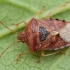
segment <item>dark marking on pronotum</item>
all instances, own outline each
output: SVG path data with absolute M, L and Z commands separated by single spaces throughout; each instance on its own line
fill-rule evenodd
M 40 26 L 39 30 L 41 34 L 40 37 L 40 41 L 44 41 L 49 34 L 49 33 L 44 27 Z

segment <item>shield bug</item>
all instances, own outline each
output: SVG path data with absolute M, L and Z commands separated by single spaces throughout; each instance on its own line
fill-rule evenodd
M 60 20 L 56 18 L 57 19 L 47 18 L 49 19 L 40 20 L 33 18 L 28 22 L 28 23 L 25 29 L 20 33 L 19 32 L 17 36 L 18 42 L 16 42 L 16 43 L 20 42 L 25 43 L 28 45 L 29 51 L 26 52 L 27 54 L 30 50 L 32 52 L 39 57 L 42 56 L 48 56 L 61 52 L 59 50 L 66 47 L 70 45 L 70 32 L 69 34 L 70 30 L 70 23 L 63 20 Z M 49 54 L 44 54 L 45 49 L 46 50 L 56 50 L 56 52 Z M 7 49 L 13 45 L 14 44 L 11 45 L 8 47 L 6 49 L 1 55 L 2 56 Z M 7 28 L 12 31 L 11 29 L 6 26 L 1 22 L 0 23 Z M 38 54 L 37 51 L 41 51 L 41 54 Z M 24 54 L 20 54 L 17 59 L 18 60 L 21 55 L 22 55 Z

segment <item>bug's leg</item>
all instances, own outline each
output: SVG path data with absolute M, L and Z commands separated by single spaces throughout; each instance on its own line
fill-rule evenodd
M 42 8 L 38 13 L 38 14 L 42 14 L 44 12 L 45 6 L 42 6 Z
M 47 19 L 49 19 L 51 16 L 51 11 L 50 11 L 46 18 Z
M 37 60 L 38 64 L 40 61 L 41 55 L 36 53 L 32 53 L 38 57 L 38 62 Z
M 28 22 L 22 21 L 16 24 L 14 22 L 12 25 L 18 26 L 19 25 L 23 23 L 24 23 L 26 27 L 27 23 Z
M 42 9 L 33 16 L 35 17 L 36 15 L 40 15 L 44 12 L 45 6 L 42 6 Z
M 59 50 L 61 54 L 65 55 L 65 52 L 64 52 L 60 50 Z
M 47 54 L 46 55 L 42 49 L 41 54 L 41 56 L 50 56 L 55 54 L 60 53 L 60 50 L 57 51 L 53 53 Z
M 41 56 L 36 56 L 38 57 L 38 61 L 37 61 L 39 64 Z
M 46 18 L 47 19 L 49 19 L 52 15 L 53 12 L 54 14 L 55 10 L 59 10 L 58 9 L 63 7 L 70 3 L 70 2 L 66 2 L 66 3 L 56 8 L 49 12 Z
M 18 61 L 23 54 L 19 54 L 17 58 L 16 59 L 17 63 Z
M 19 54 L 17 58 L 16 59 L 17 63 L 18 61 L 21 57 L 22 56 L 25 54 L 29 53 L 29 49 L 27 52 Z

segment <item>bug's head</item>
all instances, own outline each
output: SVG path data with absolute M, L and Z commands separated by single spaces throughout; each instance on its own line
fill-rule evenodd
M 20 33 L 17 35 L 17 38 L 19 41 L 24 43 L 25 41 L 25 32 L 24 31 Z

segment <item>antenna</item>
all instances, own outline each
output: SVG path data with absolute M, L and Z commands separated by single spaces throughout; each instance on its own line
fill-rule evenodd
M 10 31 L 15 33 L 18 34 L 18 32 L 16 32 L 11 29 L 4 24 L 0 21 L 0 25 L 1 24 L 6 28 L 10 30 Z
M 0 58 L 1 58 L 4 53 L 12 46 L 15 44 L 19 43 L 21 41 L 18 41 L 14 43 L 9 46 L 1 53 Z

